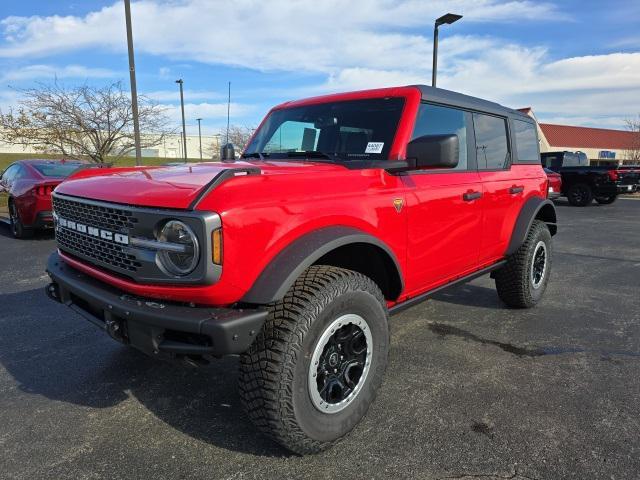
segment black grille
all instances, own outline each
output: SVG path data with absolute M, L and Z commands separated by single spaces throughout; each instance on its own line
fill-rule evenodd
M 66 219 L 78 222 L 95 227 L 106 229 L 111 231 L 124 233 L 133 227 L 138 221 L 133 212 L 125 209 L 92 204 L 60 198 L 53 196 L 53 207 L 56 214 Z
M 122 269 L 134 272 L 142 265 L 137 261 L 135 256 L 127 253 L 123 251 L 123 247 L 117 244 L 70 230 L 66 228 L 59 228 L 56 232 L 56 239 L 59 247 L 72 253 L 83 255 L 109 265 Z
M 56 239 L 60 249 L 69 253 L 100 262 L 104 265 L 135 273 L 142 265 L 135 256 L 127 252 L 127 247 L 95 236 L 58 226 L 56 230 Z M 88 226 L 128 235 L 130 231 L 138 221 L 133 212 L 128 209 L 95 204 L 53 196 L 53 205 L 55 214 L 59 217 Z

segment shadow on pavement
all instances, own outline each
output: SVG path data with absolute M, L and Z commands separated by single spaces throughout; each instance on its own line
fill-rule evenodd
M 491 288 L 469 284 L 465 284 L 456 287 L 452 287 L 435 294 L 430 298 L 435 300 L 458 305 L 496 309 L 505 309 L 507 308 L 498 298 L 495 288 Z
M 5 222 L 4 220 L 0 220 L 0 236 L 12 239 L 16 241 L 25 241 L 34 240 L 38 241 L 43 240 L 50 240 L 54 238 L 54 233 L 53 229 L 41 230 L 36 230 L 31 238 L 27 240 L 14 239 L 9 223 Z
M 243 412 L 237 392 L 237 358 L 230 357 L 215 361 L 207 367 L 195 368 L 181 364 L 157 361 L 131 348 L 117 343 L 64 306 L 54 304 L 47 299 L 42 289 L 35 289 L 14 294 L 0 295 L 0 305 L 4 306 L 0 318 L 0 363 L 15 380 L 20 390 L 31 395 L 40 395 L 52 400 L 94 408 L 107 408 L 114 407 L 132 396 L 168 425 L 190 436 L 226 449 L 271 457 L 286 457 L 288 453 L 270 440 L 259 434 Z M 130 424 L 130 428 L 135 428 L 135 421 Z

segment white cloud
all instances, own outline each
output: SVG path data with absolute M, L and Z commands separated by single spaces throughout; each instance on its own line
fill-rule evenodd
M 57 66 L 42 64 L 36 64 L 5 71 L 0 77 L 1 81 L 17 81 L 38 79 L 69 78 L 78 78 L 82 79 L 95 78 L 112 78 L 117 75 L 114 71 L 102 68 L 92 68 L 80 65 Z
M 185 0 L 177 2 L 142 0 L 132 4 L 134 36 L 137 51 L 179 61 L 229 65 L 274 72 L 300 72 L 323 76 L 326 81 L 301 91 L 298 87 L 290 92 L 296 96 L 333 91 L 416 83 L 429 83 L 431 74 L 431 30 L 434 18 L 447 10 L 464 14 L 463 22 L 511 22 L 572 20 L 551 3 L 530 1 L 464 0 L 443 1 L 403 0 L 353 0 L 346 4 L 341 0 L 302 0 L 293 2 L 289 0 L 216 2 L 208 0 Z M 515 107 L 532 105 L 541 119 L 558 117 L 611 122 L 637 112 L 640 81 L 640 53 L 618 53 L 558 59 L 548 47 L 525 46 L 490 37 L 456 35 L 456 26 L 448 27 L 441 41 L 438 86 L 490 99 Z M 8 17 L 0 22 L 4 41 L 0 43 L 0 57 L 40 57 L 87 48 L 99 48 L 120 53 L 126 52 L 123 6 L 120 1 L 84 16 Z M 185 94 L 195 110 L 192 116 L 216 118 L 227 111 L 224 103 L 208 103 L 222 98 L 204 91 Z M 163 103 L 175 100 L 178 94 L 169 91 L 151 92 L 151 97 Z M 170 76 L 170 70 L 165 66 L 158 71 L 159 76 Z
M 227 113 L 227 103 L 212 103 L 202 102 L 200 103 L 185 103 L 185 117 L 189 119 L 202 118 L 206 120 L 217 120 L 226 119 Z M 181 112 L 179 104 L 161 104 L 167 115 L 174 123 L 181 123 Z M 231 102 L 230 111 L 232 117 L 241 117 L 252 111 L 252 107 L 248 105 L 235 103 Z

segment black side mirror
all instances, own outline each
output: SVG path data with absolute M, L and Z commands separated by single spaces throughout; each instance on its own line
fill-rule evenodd
M 459 143 L 458 136 L 454 134 L 446 135 L 426 135 L 416 138 L 408 143 L 406 154 L 408 160 L 414 160 L 416 168 L 427 168 L 431 167 L 440 168 L 453 168 L 457 166 L 459 158 Z
M 221 154 L 220 157 L 221 161 L 234 161 L 235 159 L 235 152 L 234 145 L 231 143 L 227 143 L 226 145 L 222 146 L 221 150 Z

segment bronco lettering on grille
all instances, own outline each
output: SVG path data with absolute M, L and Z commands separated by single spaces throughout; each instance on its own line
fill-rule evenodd
M 69 220 L 54 214 L 55 223 L 57 228 L 63 227 L 77 232 L 100 238 L 104 240 L 111 241 L 119 244 L 128 245 L 129 243 L 129 236 L 107 230 L 97 228 Z

